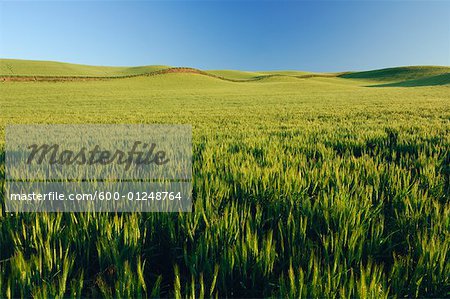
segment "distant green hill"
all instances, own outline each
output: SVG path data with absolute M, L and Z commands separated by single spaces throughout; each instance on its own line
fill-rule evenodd
M 372 85 L 374 87 L 409 87 L 428 86 L 445 85 L 450 84 L 450 73 L 446 73 L 438 75 L 416 79 L 403 81 L 391 83 Z
M 7 80 L 51 80 L 78 80 L 78 77 L 88 78 L 118 77 L 136 76 L 149 74 L 160 75 L 167 73 L 186 73 L 203 75 L 231 81 L 251 81 L 265 79 L 261 82 L 276 82 L 325 77 L 333 80 L 347 81 L 351 84 L 364 85 L 375 87 L 406 87 L 443 85 L 450 84 L 450 67 L 438 66 L 421 66 L 399 67 L 359 72 L 333 73 L 316 73 L 292 70 L 280 71 L 264 71 L 252 72 L 233 70 L 212 70 L 204 71 L 192 68 L 176 68 L 160 65 L 127 67 L 95 66 L 48 61 L 43 61 L 8 59 L 0 59 L 0 76 Z M 54 77 L 65 77 L 60 79 Z
M 436 66 L 412 66 L 408 67 L 399 67 L 368 71 L 347 73 L 339 76 L 339 77 L 349 79 L 358 79 L 383 83 L 394 83 L 392 84 L 383 84 L 383 86 L 415 86 L 434 85 L 438 84 L 441 85 L 450 83 L 448 80 L 450 71 L 450 67 Z
M 242 80 L 258 79 L 263 77 L 274 76 L 300 77 L 304 76 L 315 75 L 319 73 L 316 73 L 302 71 L 284 70 L 278 71 L 265 71 L 251 72 L 247 71 L 229 70 L 208 70 L 207 73 L 212 74 L 216 76 L 227 78 L 227 79 Z
M 124 76 L 144 74 L 167 68 L 167 66 L 159 66 L 161 65 L 151 66 L 123 67 L 95 66 L 76 64 L 48 61 L 20 60 L 14 59 L 0 59 L 0 76 L 59 76 L 94 77 L 107 77 Z
M 266 75 L 261 72 L 250 72 L 246 71 L 230 70 L 208 70 L 207 73 L 220 77 L 223 77 L 228 79 L 243 80 L 253 79 L 264 75 Z
M 301 76 L 318 74 L 320 73 L 315 73 L 302 71 L 288 70 L 280 70 L 278 71 L 267 71 L 259 72 L 263 74 L 273 75 L 277 75 L 292 76 Z

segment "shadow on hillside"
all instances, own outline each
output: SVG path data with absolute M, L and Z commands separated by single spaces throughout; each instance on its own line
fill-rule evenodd
M 403 81 L 391 83 L 379 84 L 365 86 L 368 87 L 411 87 L 432 86 L 445 85 L 450 84 L 450 73 L 444 73 L 446 74 L 442 74 L 434 76 L 423 78 Z

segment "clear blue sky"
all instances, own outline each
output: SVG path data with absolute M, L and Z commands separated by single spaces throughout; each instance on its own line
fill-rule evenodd
M 0 0 L 0 57 L 59 61 L 99 65 L 138 65 L 159 64 L 196 67 L 204 69 L 231 69 L 254 70 L 289 69 L 313 71 L 330 71 L 359 70 L 406 65 L 450 65 L 450 1 L 227 1 L 122 1 L 68 1 L 61 2 L 21 1 L 17 2 Z

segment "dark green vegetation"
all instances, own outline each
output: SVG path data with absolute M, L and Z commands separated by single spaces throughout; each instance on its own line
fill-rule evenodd
M 188 123 L 193 125 L 194 159 L 194 212 L 181 214 L 13 214 L 0 211 L 0 297 L 43 296 L 134 296 L 206 297 L 215 296 L 259 297 L 263 296 L 290 297 L 446 297 L 450 296 L 450 90 L 448 86 L 367 88 L 374 80 L 318 77 L 304 78 L 274 76 L 255 81 L 233 82 L 193 73 L 172 73 L 155 76 L 96 81 L 44 82 L 0 82 L 0 136 L 4 136 L 4 125 L 15 123 Z M 397 78 L 377 83 L 389 83 L 418 79 Z M 4 160 L 0 172 L 4 178 Z
M 398 82 L 390 83 L 376 85 L 374 86 L 383 87 L 409 87 L 422 86 L 426 86 L 445 85 L 450 84 L 450 73 L 446 73 L 442 74 L 433 76 L 416 79 L 407 80 Z
M 426 86 L 443 85 L 450 84 L 450 67 L 430 66 L 414 66 L 412 67 L 405 67 L 389 68 L 371 71 L 347 73 L 339 76 L 342 78 L 367 80 L 378 84 L 372 86 L 383 87 L 403 87 Z

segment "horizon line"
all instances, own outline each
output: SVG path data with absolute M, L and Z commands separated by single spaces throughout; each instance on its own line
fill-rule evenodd
M 177 66 L 168 64 L 150 64 L 128 65 L 113 65 L 91 64 L 76 62 L 72 62 L 56 60 L 40 59 L 10 58 L 12 57 L 0 57 L 0 60 L 18 60 L 23 61 L 44 62 L 48 62 L 66 64 L 95 67 L 127 68 L 143 67 L 152 66 L 165 66 L 169 68 L 191 68 L 200 70 L 211 71 L 230 71 L 253 72 L 278 71 L 299 71 L 317 73 L 326 73 L 349 72 L 361 72 L 370 71 L 391 69 L 395 68 L 418 67 L 446 67 L 450 68 L 450 65 L 432 65 L 426 64 L 400 65 L 379 67 L 368 69 L 359 69 L 332 71 L 312 71 L 304 69 L 285 69 L 281 68 L 277 69 L 253 69 L 223 68 L 204 68 L 193 66 L 185 65 L 181 65 Z

